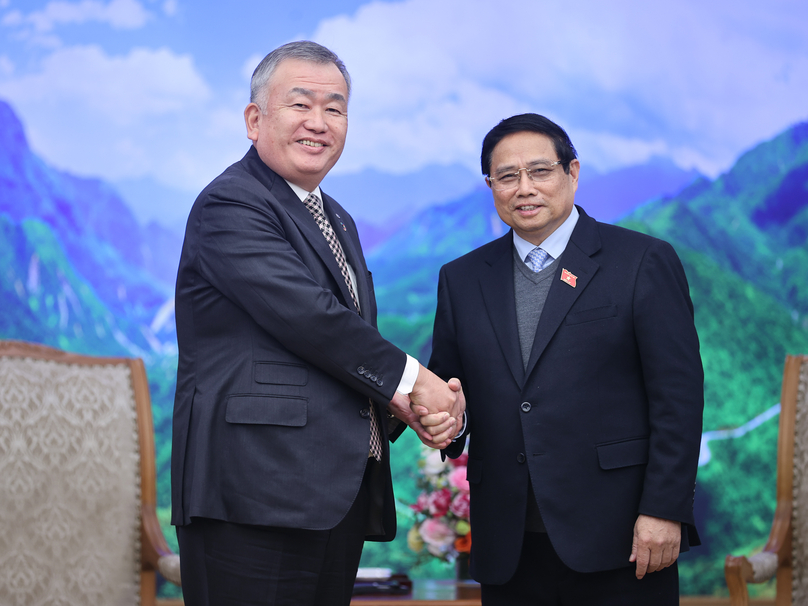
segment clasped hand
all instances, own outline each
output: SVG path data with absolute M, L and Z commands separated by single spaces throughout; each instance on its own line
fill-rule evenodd
M 432 448 L 441 449 L 447 447 L 462 426 L 462 416 L 465 410 L 465 399 L 460 381 L 456 379 L 445 382 L 423 366 L 420 366 L 418 377 L 411 393 L 407 396 L 397 392 L 390 403 L 389 411 L 415 431 L 423 443 Z

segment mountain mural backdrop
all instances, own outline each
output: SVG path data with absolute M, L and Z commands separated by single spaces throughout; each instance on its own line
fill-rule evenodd
M 704 544 L 681 558 L 682 594 L 724 594 L 723 561 L 725 554 L 747 552 L 765 543 L 773 513 L 778 400 L 784 354 L 808 352 L 808 159 L 808 126 L 805 122 L 746 152 L 728 172 L 713 181 L 660 161 L 582 180 L 577 199 L 594 217 L 669 240 L 682 258 L 690 284 L 706 373 L 704 431 L 696 501 L 698 521 Z M 35 341 L 85 354 L 141 356 L 147 365 L 153 402 L 157 450 L 159 510 L 168 537 L 169 480 L 170 428 L 177 357 L 172 295 L 182 236 L 158 224 L 140 225 L 115 190 L 99 179 L 78 178 L 51 168 L 28 149 L 23 126 L 9 105 L 0 103 L 0 338 Z M 504 233 L 487 189 L 472 186 L 445 202 L 385 219 L 384 224 L 362 224 L 363 235 L 374 242 L 367 255 L 377 289 L 382 334 L 425 362 L 430 352 L 438 270 L 442 264 Z M 362 565 L 408 570 L 413 577 L 451 576 L 452 570 L 437 562 L 418 563 L 405 544 L 410 523 L 408 503 L 415 502 L 419 441 L 407 434 L 392 447 L 400 530 L 395 543 L 368 545 Z M 344 177 L 330 193 L 343 188 L 361 197 L 362 189 Z M 742 427 L 732 439 L 717 430 Z M 398 182 L 416 195 L 424 180 L 420 176 L 417 187 Z M 368 193 L 356 208 L 373 204 Z

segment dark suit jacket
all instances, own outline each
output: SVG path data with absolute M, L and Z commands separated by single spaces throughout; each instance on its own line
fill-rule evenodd
M 178 274 L 175 305 L 179 348 L 179 362 L 173 424 L 172 479 L 172 524 L 186 525 L 196 516 L 247 524 L 312 529 L 331 529 L 342 519 L 357 495 L 367 461 L 369 442 L 369 397 L 386 404 L 392 398 L 405 366 L 405 354 L 380 336 L 376 328 L 376 307 L 371 276 L 366 266 L 353 219 L 331 197 L 324 195 L 324 207 L 356 274 L 362 315 L 358 315 L 336 261 L 314 219 L 285 181 L 266 166 L 252 147 L 242 160 L 231 166 L 200 194 L 189 216 Z M 396 533 L 385 427 L 384 458 L 376 501 L 383 504 L 384 528 L 369 529 L 370 538 L 390 540 Z M 386 418 L 385 406 L 376 406 L 380 419 Z
M 480 582 L 498 584 L 508 581 L 516 568 L 522 543 L 529 477 L 550 539 L 560 558 L 571 568 L 584 573 L 629 566 L 634 524 L 639 513 L 683 522 L 683 550 L 698 542 L 693 519 L 693 503 L 703 409 L 703 373 L 685 273 L 672 247 L 663 241 L 593 220 L 580 209 L 580 218 L 560 261 L 543 310 L 526 373 L 520 352 L 515 310 L 511 232 L 441 268 L 431 367 L 442 378 L 459 377 L 467 398 L 470 443 L 468 473 L 471 490 L 472 572 Z M 448 448 L 448 456 L 457 456 L 463 448 L 463 438 Z M 560 279 L 564 269 L 576 277 L 574 287 Z

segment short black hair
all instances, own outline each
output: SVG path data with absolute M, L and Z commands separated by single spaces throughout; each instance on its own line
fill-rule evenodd
M 570 163 L 577 158 L 577 153 L 567 133 L 559 126 L 544 116 L 533 113 L 527 113 L 510 117 L 499 122 L 484 138 L 481 154 L 481 166 L 483 175 L 490 176 L 492 154 L 497 144 L 504 138 L 509 135 L 521 132 L 533 132 L 547 136 L 553 142 L 556 153 L 565 173 L 569 174 Z

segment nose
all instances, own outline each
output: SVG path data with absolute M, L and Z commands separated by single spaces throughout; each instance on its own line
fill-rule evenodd
M 315 132 L 325 132 L 327 129 L 327 124 L 324 111 L 320 108 L 315 107 L 310 110 L 307 115 L 305 124 L 306 128 Z
M 519 170 L 519 179 L 517 191 L 517 195 L 523 195 L 521 196 L 532 195 L 535 191 L 535 183 L 529 175 L 528 170 L 523 168 Z

